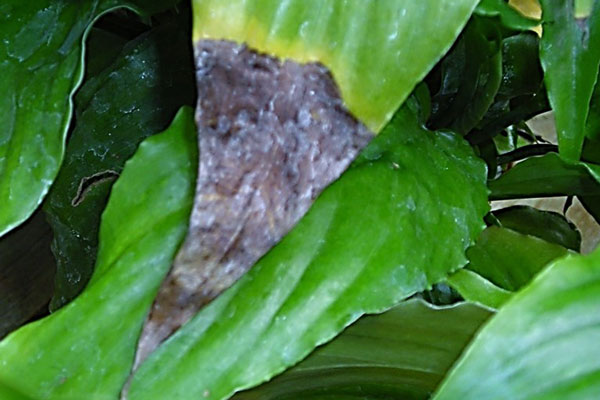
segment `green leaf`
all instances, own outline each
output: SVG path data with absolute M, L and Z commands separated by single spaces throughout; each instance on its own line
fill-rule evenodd
M 349 2 L 342 0 L 293 0 L 282 2 L 278 0 L 194 0 L 194 42 L 203 39 L 226 39 L 241 43 L 246 42 L 251 47 L 260 51 L 300 62 L 320 62 L 330 69 L 339 87 L 344 101 L 349 110 L 374 133 L 379 133 L 418 83 L 450 47 L 467 21 L 478 1 L 474 0 L 393 0 L 389 1 L 369 0 Z
M 561 156 L 570 161 L 579 161 L 585 134 L 585 127 L 592 94 L 598 74 L 600 61 L 600 28 L 600 1 L 595 1 L 593 9 L 588 17 L 583 19 L 576 19 L 573 0 L 541 0 L 544 23 L 540 54 L 543 67 L 545 71 L 545 79 L 549 99 L 554 112 Z
M 537 237 L 551 243 L 554 243 L 577 252 L 580 252 L 581 242 L 581 235 L 574 224 L 570 222 L 562 215 L 554 212 L 544 211 L 528 206 L 515 206 L 494 211 L 493 213 L 503 227 L 516 231 L 520 233 Z
M 498 309 L 511 297 L 512 293 L 497 286 L 477 273 L 467 269 L 461 269 L 447 278 L 448 284 L 459 293 L 465 300 L 485 306 L 492 309 Z
M 234 400 L 314 399 L 329 396 L 336 399 L 346 395 L 372 399 L 425 399 L 432 393 L 482 323 L 490 317 L 490 312 L 475 305 L 464 303 L 438 309 L 420 300 L 409 300 L 380 315 L 363 317 L 328 344 L 318 349 L 302 362 L 266 384 L 234 396 Z
M 598 311 L 600 307 L 600 249 L 588 256 L 571 256 L 555 262 L 542 273 L 529 285 L 513 297 L 483 328 L 439 388 L 434 400 L 453 399 L 476 400 L 497 399 L 594 399 L 600 391 L 600 315 Z
M 195 99 L 193 61 L 189 44 L 189 34 L 181 27 L 182 23 L 170 22 L 158 27 L 127 44 L 116 60 L 88 80 L 82 87 L 75 98 L 77 118 L 68 144 L 64 163 L 44 205 L 44 210 L 48 215 L 54 231 L 53 250 L 57 258 L 58 268 L 55 284 L 55 295 L 51 304 L 51 309 L 57 309 L 76 296 L 86 285 L 93 271 L 97 250 L 100 215 L 106 204 L 111 186 L 121 171 L 126 160 L 132 156 L 140 142 L 148 136 L 165 129 L 181 105 L 194 105 Z
M 152 13 L 171 6 L 175 1 L 161 2 L 106 0 L 89 0 L 76 2 L 40 0 L 29 1 L 7 0 L 0 7 L 0 94 L 0 125 L 4 127 L 0 132 L 0 235 L 4 234 L 28 218 L 38 206 L 55 178 L 62 160 L 66 135 L 71 117 L 72 106 L 71 97 L 83 76 L 82 54 L 83 48 L 82 43 L 91 25 L 100 15 L 117 7 L 126 6 L 139 12 Z
M 532 29 L 540 25 L 541 21 L 527 17 L 522 14 L 516 9 L 512 7 L 504 0 L 482 0 L 475 10 L 475 13 L 481 16 L 492 17 L 498 17 L 504 26 L 510 29 L 519 30 L 527 30 Z
M 55 262 L 50 247 L 52 232 L 42 213 L 37 211 L 27 222 L 4 237 L 0 241 L 0 305 L 0 338 L 20 326 L 40 312 L 44 311 L 52 294 L 52 282 L 56 268 Z
M 433 98 L 433 113 L 430 126 L 437 128 L 451 128 L 460 133 L 465 134 L 475 127 L 486 113 L 493 102 L 502 81 L 502 58 L 500 33 L 495 25 L 491 24 L 483 18 L 472 18 L 454 48 L 442 62 L 441 67 L 441 84 L 439 90 Z
M 75 300 L 49 317 L 26 326 L 8 336 L 0 345 L 0 387 L 4 385 L 35 399 L 116 399 L 129 373 L 133 361 L 135 345 L 144 320 L 160 284 L 167 272 L 177 249 L 185 234 L 192 203 L 197 162 L 196 133 L 192 109 L 184 108 L 176 117 L 172 125 L 165 133 L 147 139 L 139 148 L 135 155 L 126 165 L 121 176 L 113 188 L 109 202 L 102 218 L 99 255 L 94 274 L 85 291 Z
M 491 191 L 490 198 L 496 200 L 522 198 L 558 196 L 562 195 L 571 196 L 575 195 L 579 196 L 600 195 L 600 166 L 581 162 L 571 163 L 564 160 L 556 153 L 551 152 L 542 156 L 532 157 L 517 164 L 499 177 L 488 184 Z
M 223 399 L 239 390 L 251 387 L 268 379 L 303 358 L 316 346 L 326 342 L 363 314 L 383 311 L 409 296 L 425 289 L 465 264 L 464 250 L 481 230 L 483 216 L 488 208 L 485 185 L 485 167 L 463 140 L 452 133 L 432 133 L 422 128 L 413 114 L 406 108 L 402 108 L 388 127 L 374 140 L 342 177 L 323 192 L 306 215 L 289 234 L 232 287 L 223 293 L 180 329 L 139 367 L 133 378 L 128 399 L 136 400 L 196 398 Z
M 498 91 L 499 99 L 507 100 L 520 96 L 533 94 L 538 92 L 543 85 L 543 72 L 539 60 L 539 38 L 534 32 L 525 32 L 503 39 L 502 44 L 502 58 L 503 70 L 502 83 Z
M 486 229 L 481 235 L 475 245 L 467 250 L 467 256 L 470 262 L 467 268 L 477 273 L 503 289 L 510 291 L 516 291 L 529 282 L 543 267 L 556 258 L 566 255 L 568 251 L 563 247 L 532 236 L 524 235 L 509 229 L 492 226 Z

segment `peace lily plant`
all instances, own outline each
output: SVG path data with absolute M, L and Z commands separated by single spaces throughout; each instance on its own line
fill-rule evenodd
M 582 234 L 566 213 L 575 201 L 591 221 L 600 222 L 600 0 L 505 1 L 501 0 L 80 0 L 1 0 L 0 11 L 0 338 L 0 400 L 385 399 L 600 399 L 600 250 L 582 254 Z M 523 205 L 504 207 L 491 202 L 558 196 L 567 198 L 562 214 Z M 551 111 L 557 138 L 532 130 L 527 121 Z M 586 231 L 583 240 L 592 243 L 598 238 Z

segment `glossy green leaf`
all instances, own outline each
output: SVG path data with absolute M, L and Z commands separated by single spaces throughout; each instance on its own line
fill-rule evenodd
M 465 134 L 475 127 L 486 113 L 493 102 L 502 81 L 502 55 L 500 43 L 501 39 L 498 27 L 483 18 L 472 18 L 459 40 L 451 51 L 441 63 L 441 84 L 439 90 L 433 97 L 433 114 L 429 125 L 437 129 L 444 128 L 451 128 L 460 133 Z
M 540 54 L 545 73 L 545 81 L 548 92 L 548 96 L 554 112 L 561 156 L 570 161 L 579 161 L 585 133 L 585 127 L 592 94 L 598 74 L 600 61 L 600 2 L 595 0 L 593 9 L 588 17 L 583 19 L 575 19 L 574 0 L 541 0 L 544 23 Z
M 516 291 L 526 284 L 546 265 L 553 260 L 567 254 L 567 250 L 563 247 L 532 236 L 524 235 L 509 229 L 492 226 L 486 229 L 481 235 L 475 245 L 467 250 L 467 256 L 469 260 L 468 269 L 477 273 L 505 290 Z
M 75 300 L 49 317 L 26 326 L 13 333 L 0 343 L 0 387 L 4 386 L 37 400 L 116 399 L 128 375 L 133 361 L 135 346 L 144 320 L 162 280 L 168 271 L 176 251 L 186 232 L 187 221 L 191 210 L 197 164 L 196 133 L 192 109 L 186 108 L 179 113 L 171 126 L 165 133 L 150 138 L 141 144 L 135 155 L 126 165 L 121 176 L 113 188 L 109 202 L 102 218 L 99 253 L 95 272 L 85 291 Z M 2 400 L 20 399 L 12 396 Z
M 76 296 L 85 286 L 93 271 L 97 251 L 100 216 L 107 202 L 110 189 L 127 159 L 131 157 L 138 145 L 145 137 L 165 129 L 181 105 L 193 105 L 195 101 L 195 89 L 192 57 L 189 42 L 189 34 L 179 23 L 171 22 L 158 27 L 127 44 L 115 60 L 102 71 L 89 78 L 75 97 L 76 121 L 67 148 L 63 165 L 44 205 L 54 231 L 53 249 L 58 263 L 55 292 L 51 307 L 57 309 Z
M 516 165 L 496 179 L 489 182 L 489 187 L 491 191 L 490 198 L 495 200 L 519 198 L 544 197 L 566 195 L 588 196 L 600 194 L 600 166 L 581 162 L 571 163 L 565 161 L 556 153 L 551 152 L 542 156 L 532 157 Z
M 526 32 L 505 38 L 502 42 L 502 56 L 503 70 L 502 83 L 498 91 L 499 99 L 510 99 L 520 96 L 537 93 L 542 86 L 543 78 L 543 72 L 539 60 L 539 38 L 534 32 Z
M 447 278 L 448 284 L 460 294 L 467 301 L 483 305 L 492 309 L 498 309 L 511 297 L 512 293 L 499 287 L 490 281 L 473 271 L 466 269 L 461 269 Z
M 516 9 L 512 7 L 504 0 L 482 0 L 475 10 L 476 14 L 488 17 L 499 17 L 504 26 L 510 29 L 519 30 L 527 30 L 532 29 L 539 25 L 541 21 L 525 16 Z
M 44 197 L 58 172 L 63 156 L 65 140 L 72 110 L 71 96 L 81 80 L 83 75 L 82 54 L 83 49 L 82 42 L 94 20 L 104 13 L 118 7 L 129 7 L 139 12 L 152 13 L 173 5 L 176 1 L 108 0 L 62 1 L 34 0 L 30 1 L 6 0 L 0 6 L 0 91 L 0 127 L 0 184 L 0 237 L 30 216 Z
M 426 399 L 434 390 L 480 326 L 492 313 L 475 305 L 463 303 L 448 307 L 438 308 L 418 300 L 409 300 L 380 315 L 363 317 L 328 344 L 318 349 L 302 362 L 266 384 L 234 396 L 234 400 L 316 399 L 325 396 L 337 399 L 344 395 L 370 399 Z
M 555 262 L 542 273 L 529 285 L 517 294 L 486 324 L 443 382 L 434 400 L 453 399 L 474 400 L 499 399 L 555 399 L 565 400 L 595 399 L 600 391 L 600 317 L 598 311 L 600 307 L 600 249 L 588 256 L 571 256 Z
M 342 97 L 350 111 L 375 133 L 380 132 L 415 86 L 450 47 L 467 21 L 478 1 L 474 0 L 368 0 L 358 1 L 336 0 L 249 0 L 193 0 L 194 18 L 194 41 L 209 38 L 246 42 L 250 47 L 284 58 L 290 58 L 300 62 L 320 62 L 330 69 L 341 91 Z
M 56 268 L 55 262 L 50 247 L 52 236 L 52 231 L 41 212 L 37 212 L 27 222 L 4 237 L 0 241 L 0 295 L 0 338 L 17 328 L 40 312 L 47 311 L 47 305 L 52 295 L 52 282 Z
M 554 243 L 577 252 L 580 252 L 581 242 L 581 235 L 574 224 L 570 222 L 562 215 L 554 212 L 544 211 L 528 206 L 515 206 L 494 211 L 493 213 L 500 223 L 501 226 L 523 234 L 534 236 L 549 242 Z
M 381 135 L 376 138 L 341 178 L 323 192 L 306 215 L 283 240 L 266 255 L 240 280 L 211 303 L 179 330 L 141 365 L 134 376 L 129 394 L 129 400 L 208 398 L 223 399 L 239 390 L 251 387 L 266 380 L 305 357 L 314 347 L 327 341 L 363 314 L 384 311 L 408 296 L 423 290 L 466 263 L 464 251 L 481 230 L 483 216 L 488 208 L 484 165 L 461 138 L 451 133 L 433 133 L 423 129 L 409 109 L 403 107 Z

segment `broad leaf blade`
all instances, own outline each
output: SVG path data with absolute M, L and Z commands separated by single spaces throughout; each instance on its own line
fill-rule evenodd
M 596 0 L 590 15 L 583 19 L 576 19 L 574 0 L 541 0 L 544 14 L 544 28 L 541 44 L 541 59 L 545 72 L 545 78 L 549 99 L 555 114 L 557 132 L 561 156 L 570 161 L 579 161 L 585 133 L 585 127 L 592 94 L 597 79 L 600 60 L 600 2 Z
M 434 134 L 423 129 L 406 107 L 340 179 L 323 192 L 307 214 L 293 230 L 237 283 L 205 308 L 144 362 L 133 376 L 129 399 L 151 399 L 201 397 L 220 399 L 262 382 L 303 358 L 316 346 L 327 341 L 364 313 L 383 311 L 408 296 L 428 287 L 465 263 L 464 250 L 482 228 L 482 218 L 488 207 L 484 183 L 485 167 L 463 140 L 450 133 Z
M 576 163 L 565 162 L 557 153 L 548 153 L 544 156 L 532 157 L 519 163 L 498 178 L 489 182 L 489 187 L 491 191 L 490 198 L 494 200 L 535 197 L 544 197 L 565 195 L 592 196 L 600 194 L 600 186 L 599 182 L 600 172 L 600 166 L 580 162 Z
M 555 262 L 524 289 L 514 296 L 482 330 L 455 366 L 438 391 L 435 400 L 448 399 L 593 399 L 600 391 L 600 349 L 597 345 L 600 339 L 600 295 L 600 249 L 589 256 L 571 256 Z
M 82 53 L 82 41 L 94 20 L 104 13 L 117 7 L 124 6 L 148 13 L 163 9 L 176 2 L 157 2 L 106 0 L 88 0 L 80 2 L 56 2 L 45 0 L 26 1 L 10 0 L 3 2 L 0 14 L 0 74 L 3 78 L 0 82 L 0 127 L 0 205 L 0 237 L 30 216 L 46 194 L 57 173 L 63 157 L 65 140 L 72 109 L 71 95 L 79 84 L 83 76 Z
M 554 212 L 544 211 L 528 206 L 515 206 L 494 211 L 492 212 L 500 223 L 501 226 L 523 234 L 534 236 L 549 242 L 554 243 L 579 253 L 581 245 L 581 235 L 576 226 L 570 222 L 562 215 Z
M 194 42 L 203 39 L 225 39 L 247 44 L 252 48 L 284 58 L 289 58 L 301 62 L 320 62 L 330 69 L 341 91 L 343 100 L 352 113 L 376 134 L 381 130 L 417 84 L 449 48 L 465 24 L 477 4 L 477 0 L 399 0 L 387 1 L 369 0 L 350 2 L 339 0 L 295 0 L 282 2 L 278 0 L 237 0 L 224 2 L 219 0 L 194 0 Z
M 363 317 L 331 342 L 318 349 L 302 362 L 271 381 L 256 388 L 233 396 L 237 400 L 313 399 L 325 396 L 336 398 L 345 395 L 371 399 L 425 399 L 432 393 L 482 323 L 492 314 L 488 311 L 472 304 L 464 303 L 442 308 L 433 307 L 422 301 L 409 300 L 380 315 Z
M 546 265 L 553 260 L 567 254 L 567 250 L 563 247 L 532 236 L 524 235 L 506 228 L 489 227 L 480 236 L 475 246 L 468 249 L 467 256 L 470 262 L 467 268 L 479 274 L 505 290 L 515 291 L 525 285 Z
M 115 61 L 88 79 L 75 98 L 77 118 L 68 144 L 64 163 L 44 205 L 44 210 L 48 215 L 54 231 L 53 250 L 56 256 L 58 265 L 55 293 L 51 307 L 57 309 L 76 296 L 85 286 L 93 271 L 97 251 L 100 216 L 106 204 L 111 187 L 121 171 L 126 160 L 132 156 L 140 142 L 148 136 L 166 128 L 179 108 L 184 105 L 194 105 L 195 98 L 193 63 L 189 39 L 179 23 L 171 21 L 128 43 Z
M 175 253 L 184 236 L 192 202 L 197 156 L 192 110 L 188 108 L 180 112 L 167 132 L 146 140 L 126 166 L 119 180 L 114 186 L 109 203 L 103 215 L 100 236 L 101 243 L 95 273 L 86 290 L 75 300 L 51 316 L 26 326 L 10 335 L 0 343 L 0 382 L 35 399 L 80 399 L 85 398 L 116 399 L 128 375 L 133 361 L 135 345 L 144 319 L 159 286 L 170 266 Z

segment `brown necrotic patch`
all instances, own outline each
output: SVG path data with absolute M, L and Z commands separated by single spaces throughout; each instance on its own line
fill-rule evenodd
M 204 305 L 230 286 L 287 233 L 307 211 L 320 192 L 340 175 L 374 135 L 344 108 L 339 91 L 329 70 L 319 63 L 301 64 L 291 61 L 282 61 L 228 41 L 203 40 L 198 42 L 195 49 L 199 100 L 196 115 L 199 136 L 200 162 L 195 201 L 187 237 L 166 280 L 161 287 L 139 343 L 136 365 L 161 342 L 187 321 Z

